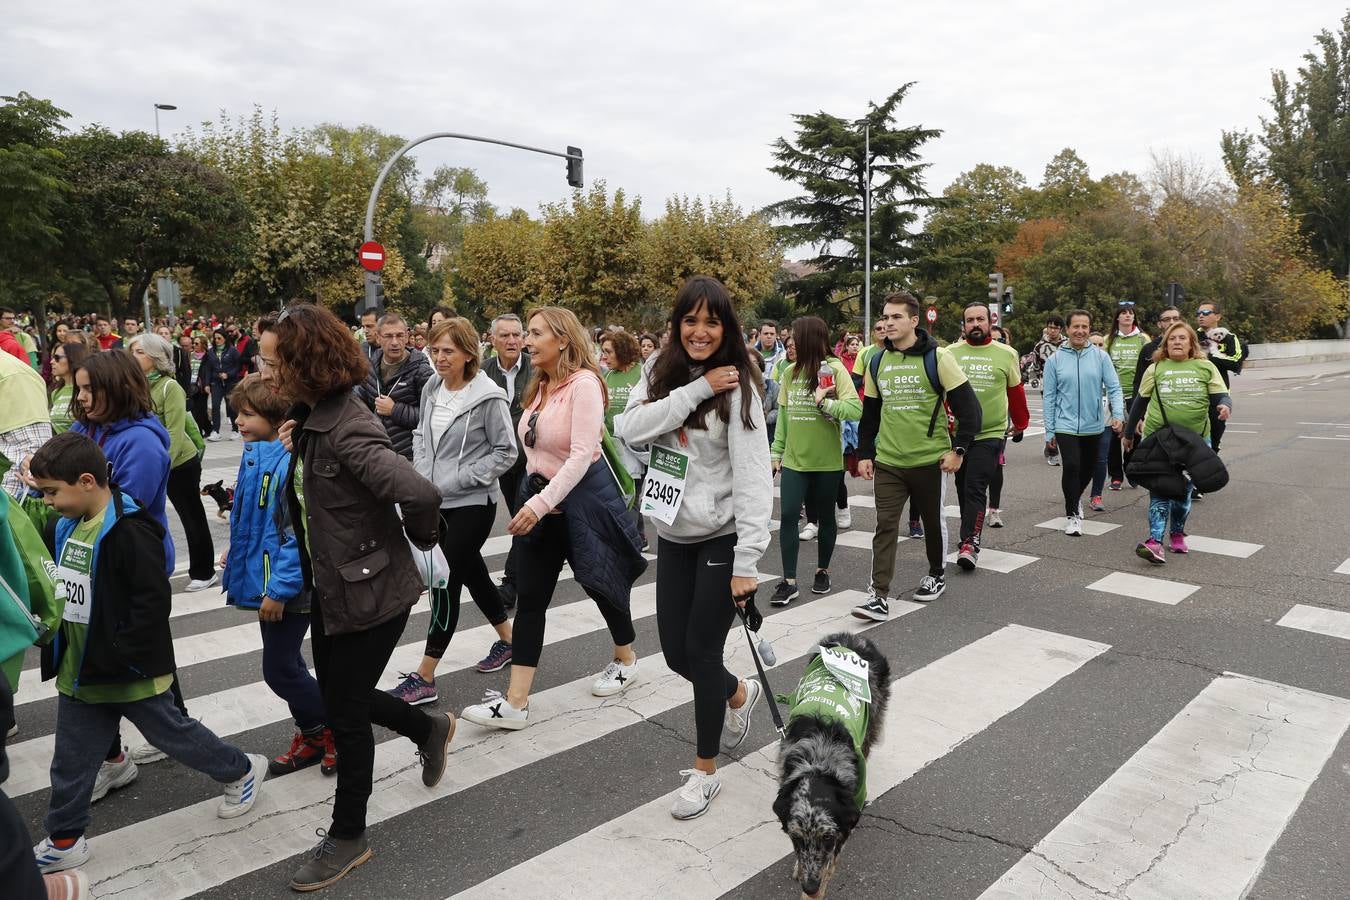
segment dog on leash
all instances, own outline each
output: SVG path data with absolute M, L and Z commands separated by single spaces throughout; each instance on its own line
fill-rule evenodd
M 234 488 L 224 488 L 223 480 L 202 486 L 200 492 L 202 496 L 208 496 L 216 502 L 218 506 L 217 516 L 221 519 L 227 519 L 232 508 L 234 499 Z
M 796 858 L 793 876 L 802 889 L 802 898 L 821 899 L 836 868 L 841 850 L 860 819 L 866 796 L 866 758 L 880 735 L 890 695 L 890 669 L 888 661 L 868 638 L 843 631 L 823 638 L 820 647 L 860 659 L 865 666 L 871 702 L 860 700 L 826 665 L 819 651 L 811 660 L 795 692 L 788 697 L 789 712 L 786 733 L 779 752 L 780 782 L 773 808 L 793 846 Z

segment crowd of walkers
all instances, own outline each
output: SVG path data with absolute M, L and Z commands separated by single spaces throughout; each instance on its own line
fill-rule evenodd
M 909 598 L 929 603 L 947 590 L 947 494 L 954 490 L 960 512 L 956 566 L 976 570 L 986 527 L 1000 528 L 1007 444 L 1021 442 L 1032 423 L 1023 380 L 1042 385 L 1045 459 L 1060 468 L 1065 534 L 1083 534 L 1083 493 L 1100 510 L 1102 491 L 1134 487 L 1132 454 L 1147 453 L 1165 428 L 1188 430 L 1215 452 L 1233 404 L 1227 386 L 1245 354 L 1212 302 L 1199 309 L 1197 331 L 1171 306 L 1158 315 L 1156 340 L 1139 328 L 1134 303 L 1122 302 L 1105 336 L 1083 309 L 1048 318 L 1039 343 L 1020 358 L 986 303 L 969 304 L 951 344 L 920 327 L 920 302 L 903 291 L 886 296 L 869 342 L 849 333 L 832 342 L 826 323 L 813 315 L 745 331 L 726 288 L 702 275 L 685 282 L 660 333 L 586 328 L 571 311 L 557 306 L 498 316 L 485 336 L 446 307 L 415 324 L 396 313 L 367 313 L 356 333 L 325 308 L 299 302 L 252 322 L 156 324 L 63 321 L 31 352 L 11 311 L 0 325 L 0 551 L 18 547 L 27 619 L 0 622 L 8 656 L 0 683 L 0 722 L 9 723 L 25 647 L 42 644 L 42 677 L 55 677 L 59 699 L 46 833 L 28 858 L 22 822 L 0 794 L 1 872 L 25 899 L 63 878 L 78 887 L 93 803 L 137 778 L 137 767 L 169 756 L 223 784 L 220 817 L 247 815 L 270 777 L 315 766 L 336 780 L 331 821 L 289 883 L 300 892 L 328 887 L 372 856 L 365 830 L 378 724 L 409 740 L 427 789 L 440 783 L 459 718 L 486 729 L 522 730 L 531 724 L 531 695 L 544 654 L 546 621 L 565 565 L 597 607 L 614 645 L 590 685 L 596 698 L 616 696 L 641 680 L 630 594 L 655 549 L 657 630 L 666 665 L 691 684 L 696 752 L 671 801 L 675 819 L 702 816 L 721 790 L 716 758 L 744 741 L 765 686 L 725 667 L 726 636 L 761 584 L 778 477 L 781 574 L 769 601 L 780 608 L 797 600 L 802 543 L 816 542 L 810 591 L 827 594 L 839 530 L 852 527 L 847 476 L 871 482 L 877 511 L 867 596 L 854 617 L 888 620 L 900 536 L 922 539 L 927 564 Z M 264 683 L 287 704 L 295 725 L 291 745 L 271 758 L 242 752 L 193 719 L 176 675 L 169 621 L 176 550 L 166 512 L 173 505 L 189 551 L 187 591 L 221 586 L 225 603 L 258 617 Z M 505 685 L 455 714 L 418 709 L 439 700 L 436 672 L 456 633 L 465 589 L 496 634 L 476 670 L 508 673 Z M 1154 565 L 1183 552 L 1194 488 L 1165 479 L 1150 483 L 1147 532 L 1136 553 Z M 226 550 L 218 558 L 201 498 L 204 446 L 228 436 L 242 443 Z M 421 662 L 388 690 L 378 686 L 423 592 L 432 611 Z M 503 505 L 511 546 L 500 585 L 491 578 L 482 552 Z M 146 744 L 124 746 L 120 719 L 137 726 Z M 300 651 L 309 636 L 315 674 Z

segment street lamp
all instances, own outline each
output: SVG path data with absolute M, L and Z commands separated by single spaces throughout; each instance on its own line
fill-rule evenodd
M 161 110 L 168 111 L 177 110 L 177 106 L 172 104 L 154 103 L 154 110 L 156 129 L 156 137 L 160 137 L 159 113 Z

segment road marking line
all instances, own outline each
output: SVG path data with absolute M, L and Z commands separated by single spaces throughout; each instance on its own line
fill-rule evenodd
M 1085 535 L 1094 536 L 1104 535 L 1122 526 L 1102 521 L 1084 519 L 1081 524 Z M 1061 517 L 1040 523 L 1036 527 L 1063 532 L 1067 524 L 1067 518 Z
M 1114 572 L 1087 586 L 1087 589 L 1171 605 L 1177 604 L 1199 589 L 1198 586 L 1121 572 Z
M 777 741 L 718 771 L 723 788 L 708 815 L 692 821 L 676 821 L 670 816 L 670 794 L 636 808 L 454 896 L 462 899 L 536 897 L 557 894 L 558 872 L 565 872 L 591 896 L 664 899 L 676 894 L 681 898 L 716 898 L 773 865 L 789 871 L 790 862 L 778 863 L 792 848 L 771 808 L 777 789 Z M 1103 644 L 1011 624 L 893 682 L 892 699 L 881 742 L 868 763 L 868 790 L 874 800 L 1012 713 L 1109 648 Z
M 1214 538 L 1197 535 L 1186 535 L 1188 547 L 1193 551 L 1221 555 L 1238 558 L 1249 558 L 1265 546 L 1260 544 Z
M 187 897 L 313 848 L 315 829 L 329 825 L 334 784 L 314 767 L 266 783 L 250 816 L 224 821 L 215 816 L 216 797 L 89 839 L 93 857 L 84 867 L 96 898 L 119 894 L 169 899 Z M 424 788 L 411 743 L 400 737 L 377 745 L 367 823 L 373 825 L 580 746 L 690 702 L 690 684 L 669 670 L 660 654 L 641 658 L 641 678 L 620 696 L 604 699 L 591 696 L 593 674 L 531 696 L 532 724 L 520 733 L 486 729 L 464 722 L 459 723 L 444 779 L 435 789 Z M 765 618 L 761 633 L 774 644 L 780 665 L 810 653 L 829 630 L 862 631 L 877 624 L 847 617 L 847 612 L 866 595 L 850 589 Z M 746 641 L 727 639 L 727 667 L 734 672 L 755 672 Z M 892 616 L 924 608 L 922 604 L 892 602 Z M 970 683 L 973 697 L 997 690 L 1002 685 Z M 1001 663 L 999 681 L 1012 680 Z
M 1298 435 L 1299 439 L 1321 440 L 1340 441 L 1350 441 L 1350 436 L 1324 436 Z
M 204 695 L 191 697 L 190 713 L 221 738 L 287 719 L 290 708 L 260 680 Z M 53 733 L 7 746 L 11 774 L 3 789 L 12 797 L 50 787 L 49 767 L 54 745 Z M 606 629 L 604 620 L 594 602 L 586 598 L 560 606 L 550 611 L 545 646 Z M 484 625 L 456 633 L 437 670 L 445 674 L 472 668 L 497 636 L 493 626 Z M 424 638 L 396 647 L 377 684 L 392 686 L 398 682 L 400 672 L 412 672 L 421 662 L 425 647 Z M 635 622 L 655 615 L 655 584 L 651 583 L 633 590 L 629 609 Z M 133 748 L 145 740 L 130 721 L 124 719 L 121 726 L 124 744 Z M 776 575 L 760 574 L 761 583 L 776 579 Z
M 1350 613 L 1342 611 L 1310 606 L 1302 604 L 1297 604 L 1275 624 L 1281 626 L 1343 639 L 1350 640 Z
M 1334 574 L 1341 574 L 1350 575 L 1350 559 L 1348 559 L 1333 571 Z
M 1208 686 L 1011 869 L 981 895 L 981 900 L 998 900 L 1052 895 L 1058 898 L 1145 897 L 1238 898 L 1246 894 L 1269 853 L 1350 724 L 1350 700 L 1227 673 Z
M 1350 423 L 1326 422 L 1300 421 L 1295 424 L 1302 425 L 1340 427 L 1345 428 L 1350 427 Z
M 1001 551 L 989 548 L 985 548 L 980 551 L 978 558 L 978 568 L 1003 573 L 1009 573 L 1039 560 L 1037 557 Z M 954 563 L 959 553 L 952 553 L 947 556 L 947 561 Z
M 1225 435 L 1230 434 L 1257 434 L 1262 433 L 1258 431 L 1238 429 L 1229 428 L 1224 431 Z

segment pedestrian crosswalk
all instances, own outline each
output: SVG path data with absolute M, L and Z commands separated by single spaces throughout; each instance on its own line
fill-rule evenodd
M 445 778 L 436 789 L 424 788 L 411 743 L 395 736 L 378 739 L 368 820 L 377 855 L 388 846 L 383 829 L 435 809 L 446 834 L 475 827 L 463 797 L 523 780 L 548 785 L 519 816 L 562 816 L 543 847 L 480 862 L 471 877 L 455 877 L 449 858 L 410 858 L 404 873 L 432 865 L 449 871 L 433 890 L 406 879 L 386 885 L 359 869 L 346 896 L 719 898 L 770 872 L 786 883 L 792 849 L 771 809 L 776 787 L 776 743 L 761 708 L 748 749 L 719 760 L 723 788 L 708 814 L 689 823 L 672 820 L 668 807 L 681 779 L 662 753 L 629 784 L 611 786 L 602 812 L 565 821 L 574 786 L 568 760 L 624 737 L 640 744 L 644 730 L 679 733 L 682 750 L 692 753 L 693 722 L 690 686 L 668 667 L 653 638 L 640 647 L 639 680 L 620 696 L 595 699 L 589 687 L 608 654 L 569 667 L 566 677 L 541 683 L 531 699 L 531 724 L 521 732 L 489 731 L 461 721 Z M 1094 780 L 1028 842 L 1032 852 L 1006 863 L 974 887 L 935 895 L 1018 899 L 1042 892 L 1068 897 L 1241 897 L 1258 878 L 1265 860 L 1319 780 L 1350 725 L 1350 699 L 1227 672 L 1179 691 L 1157 723 L 1120 755 L 1124 762 Z M 885 647 L 897 676 L 883 738 L 868 764 L 869 798 L 878 804 L 948 756 L 978 743 L 987 754 L 1012 750 L 980 741 L 1049 697 L 1119 671 L 1114 635 L 1084 635 L 1060 622 L 1018 622 L 1016 609 L 957 640 L 942 629 L 944 618 L 960 617 L 963 589 L 984 595 L 993 579 L 1022 579 L 1057 560 L 987 546 L 974 576 L 952 576 L 947 595 L 931 606 L 892 600 L 890 624 L 851 618 L 867 584 L 862 564 L 835 578 L 836 591 L 766 612 L 761 636 L 771 641 L 777 658 L 767 672 L 773 688 L 787 692 L 822 636 L 836 630 L 866 631 Z M 257 894 L 255 882 L 309 850 L 330 817 L 334 783 L 315 768 L 267 781 L 254 812 L 237 820 L 216 819 L 214 786 L 195 783 L 140 817 L 131 797 L 119 792 L 95 807 L 87 872 L 95 897 L 154 898 Z M 257 622 L 222 610 L 218 592 L 174 595 L 175 650 L 193 717 L 252 752 L 280 750 L 291 731 L 288 708 L 262 683 Z M 55 690 L 28 671 L 16 699 L 22 732 L 8 747 L 11 773 L 4 791 L 24 804 L 36 829 L 48 789 Z M 549 610 L 542 673 L 564 654 L 585 655 L 606 644 L 604 618 L 565 570 L 556 604 Z M 440 664 L 441 709 L 456 709 L 477 699 L 463 685 L 502 687 L 504 675 L 478 677 L 470 671 L 497 635 L 491 626 L 465 621 Z M 1200 586 L 1130 573 L 1094 571 L 1074 589 L 1137 599 L 1163 617 Z M 1277 625 L 1350 639 L 1350 613 L 1298 604 Z M 427 613 L 424 599 L 379 682 L 387 688 L 421 659 Z M 632 617 L 651 636 L 656 606 L 653 565 L 632 592 Z M 744 677 L 755 671 L 744 637 L 734 632 L 727 643 L 726 666 Z M 1263 549 L 1257 544 L 1218 541 L 1205 550 L 1241 561 Z M 228 672 L 228 682 L 195 694 L 190 687 L 195 672 Z M 863 527 L 840 533 L 840 546 L 870 551 L 871 531 Z M 870 864 L 862 847 L 845 854 L 839 880 Z M 491 568 L 501 569 L 510 541 L 493 538 L 485 549 Z M 1091 711 L 1069 704 L 1062 713 L 1095 730 Z M 940 648 L 921 666 L 907 654 L 931 645 Z M 776 580 L 770 548 L 760 582 Z M 125 721 L 122 738 L 134 747 L 141 736 Z

